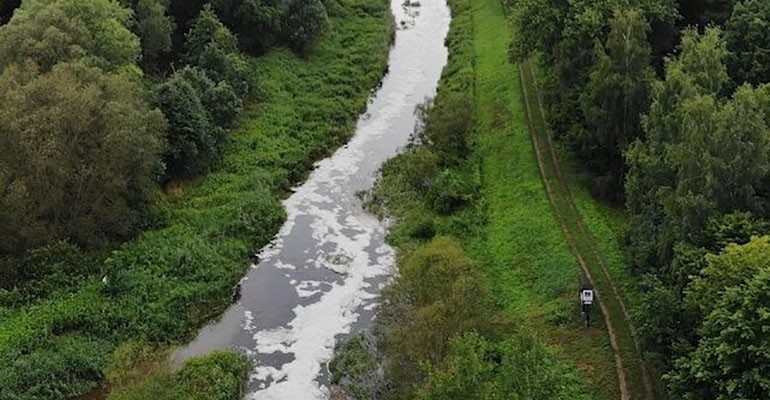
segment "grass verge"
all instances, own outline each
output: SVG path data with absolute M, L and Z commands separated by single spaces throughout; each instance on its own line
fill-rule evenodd
M 329 2 L 330 27 L 325 37 L 312 48 L 304 60 L 281 48 L 253 62 L 265 100 L 251 106 L 241 119 L 220 169 L 178 188 L 158 206 L 163 217 L 160 228 L 146 232 L 108 254 L 81 254 L 66 243 L 42 250 L 35 261 L 49 265 L 47 276 L 22 288 L 0 291 L 0 398 L 10 400 L 33 399 L 69 399 L 87 392 L 103 383 L 112 352 L 128 339 L 166 347 L 190 339 L 200 327 L 220 313 L 231 302 L 233 286 L 240 278 L 252 254 L 271 239 L 285 218 L 280 199 L 288 195 L 290 187 L 306 177 L 315 160 L 327 155 L 351 136 L 359 114 L 365 109 L 370 92 L 384 74 L 393 26 L 387 0 L 342 0 Z M 106 273 L 107 285 L 100 281 Z

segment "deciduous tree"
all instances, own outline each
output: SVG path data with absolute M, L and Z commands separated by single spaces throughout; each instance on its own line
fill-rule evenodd
M 58 63 L 85 59 L 91 64 L 107 70 L 114 71 L 133 64 L 138 60 L 140 52 L 140 41 L 127 27 L 131 16 L 130 11 L 122 7 L 117 2 L 109 0 L 37 0 L 24 2 L 7 25 L 0 27 L 0 69 L 12 63 L 22 64 L 28 60 L 33 60 L 44 73 Z
M 7 66 L 0 77 L 0 183 L 4 189 L 0 194 L 0 253 L 15 253 L 59 239 L 68 238 L 81 245 L 92 246 L 113 238 L 125 238 L 133 232 L 151 201 L 162 143 L 163 117 L 159 111 L 150 109 L 144 101 L 141 87 L 128 74 L 109 74 L 80 62 L 66 62 L 56 66 L 48 73 L 38 75 L 33 64 Z

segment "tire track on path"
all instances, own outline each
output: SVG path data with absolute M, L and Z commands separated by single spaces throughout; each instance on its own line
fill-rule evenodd
M 655 400 L 654 388 L 647 368 L 641 356 L 641 348 L 627 307 L 592 236 L 575 205 L 574 199 L 564 177 L 551 136 L 546 125 L 546 118 L 541 95 L 534 70 L 530 61 L 521 63 L 519 70 L 527 116 L 527 122 L 533 142 L 539 169 L 549 202 L 554 210 L 557 221 L 564 234 L 570 248 L 584 273 L 594 287 L 614 354 L 619 387 L 622 400 L 640 397 L 632 395 L 627 378 L 629 363 L 638 366 L 640 378 L 644 387 L 644 399 Z M 627 329 L 634 349 L 627 349 L 619 343 L 617 326 Z M 536 128 L 531 96 L 536 98 L 542 130 Z M 610 309 L 614 306 L 621 311 L 622 318 L 614 317 Z M 635 360 L 627 360 L 624 368 L 623 354 L 628 358 L 629 352 Z M 607 281 L 597 281 L 591 271 L 601 274 L 597 277 Z M 604 298 L 601 294 L 611 292 L 608 298 Z

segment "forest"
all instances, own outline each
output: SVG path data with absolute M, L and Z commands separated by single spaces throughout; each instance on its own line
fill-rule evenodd
M 628 220 L 623 243 L 630 272 L 638 281 L 639 300 L 633 315 L 647 358 L 670 399 L 765 399 L 770 392 L 767 326 L 768 304 L 770 193 L 768 166 L 770 159 L 770 62 L 770 3 L 759 0 L 665 1 L 581 1 L 515 0 L 508 3 L 514 39 L 509 52 L 514 60 L 537 59 L 545 76 L 545 93 L 551 127 L 561 144 L 570 150 L 591 177 L 591 192 L 607 201 L 625 206 Z
M 255 250 L 268 243 L 286 217 L 279 201 L 310 171 L 314 163 L 348 139 L 371 91 L 383 74 L 393 27 L 387 3 L 382 1 L 256 0 L 173 1 L 157 0 L 29 0 L 4 2 L 0 7 L 0 288 L 0 399 L 72 399 L 108 384 L 116 399 L 143 399 L 149 393 L 159 399 L 239 397 L 251 365 L 241 357 L 219 352 L 173 373 L 159 368 L 156 376 L 145 383 L 132 370 L 139 367 L 148 377 L 173 345 L 190 340 L 197 330 L 232 302 L 233 290 Z

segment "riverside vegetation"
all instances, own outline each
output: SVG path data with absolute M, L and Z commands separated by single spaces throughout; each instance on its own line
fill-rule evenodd
M 112 385 L 114 398 L 190 399 L 239 398 L 250 366 L 239 357 L 225 352 L 188 362 L 179 372 L 167 372 L 156 356 L 172 345 L 186 340 L 230 303 L 234 287 L 255 250 L 267 243 L 285 218 L 279 200 L 312 168 L 312 164 L 349 138 L 369 95 L 384 72 L 393 27 L 387 2 L 379 0 L 305 0 L 262 2 L 250 0 L 183 1 L 41 0 L 24 2 L 17 8 L 3 6 L 0 33 L 0 232 L 0 399 L 70 399 L 105 384 Z
M 399 272 L 379 311 L 381 327 L 373 338 L 354 337 L 332 364 L 333 380 L 355 398 L 485 399 L 494 398 L 619 398 L 613 351 L 619 352 L 630 398 L 734 399 L 770 397 L 767 304 L 770 240 L 768 174 L 770 127 L 770 71 L 765 58 L 770 41 L 770 2 L 754 0 L 607 2 L 516 0 L 503 2 L 512 32 L 506 33 L 502 7 L 494 0 L 454 1 L 449 60 L 436 100 L 426 106 L 415 143 L 383 168 L 381 181 L 371 197 L 372 209 L 390 214 L 395 222 L 389 239 L 400 249 Z M 615 331 L 618 351 L 609 342 L 603 326 L 583 331 L 578 328 L 575 297 L 578 269 L 570 250 L 580 255 L 585 245 L 592 249 L 619 293 L 599 284 L 603 298 L 614 297 L 629 310 L 608 308 L 611 318 L 622 326 Z M 552 132 L 559 146 L 541 181 L 527 126 L 537 134 Z M 565 172 L 558 185 L 568 185 L 549 208 L 543 187 L 560 163 Z M 574 247 L 556 219 L 588 230 Z M 503 61 L 508 56 L 524 69 L 520 88 L 518 67 Z M 571 215 L 560 204 L 573 202 Z M 542 367 L 529 370 L 531 359 Z M 500 45 L 510 36 L 510 49 Z M 521 103 L 534 110 L 526 114 Z
M 557 399 L 618 398 L 613 361 L 605 333 L 599 327 L 583 333 L 574 299 L 579 269 L 567 247 L 545 197 L 525 121 L 524 104 L 519 90 L 517 67 L 508 60 L 509 31 L 500 1 L 450 0 L 453 17 L 448 38 L 449 56 L 436 97 L 421 110 L 423 123 L 413 144 L 383 167 L 382 177 L 369 199 L 371 210 L 394 217 L 389 239 L 399 250 L 398 275 L 385 293 L 378 314 L 379 325 L 373 338 L 356 336 L 340 347 L 339 355 L 330 365 L 334 382 L 356 399 L 385 398 L 454 399 L 511 399 L 522 398 Z M 377 373 L 380 364 L 385 374 Z

